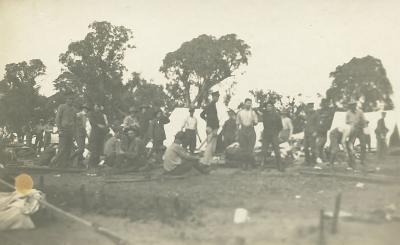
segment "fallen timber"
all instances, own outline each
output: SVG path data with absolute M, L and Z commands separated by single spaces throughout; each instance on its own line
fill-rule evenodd
M 338 178 L 343 180 L 352 181 L 364 182 L 368 183 L 389 184 L 400 184 L 400 178 L 382 175 L 372 174 L 346 174 L 330 172 L 329 173 L 320 171 L 302 170 L 299 173 L 303 175 L 309 176 L 328 177 Z

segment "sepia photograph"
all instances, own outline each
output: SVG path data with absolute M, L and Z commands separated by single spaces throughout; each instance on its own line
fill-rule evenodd
M 395 0 L 329 0 L 94 0 L 0 0 L 0 245 L 340 245 L 396 245 L 400 240 L 400 2 Z

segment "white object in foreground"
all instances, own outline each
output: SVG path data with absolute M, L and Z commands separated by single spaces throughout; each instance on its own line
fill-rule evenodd
M 235 211 L 234 218 L 234 222 L 235 224 L 239 224 L 247 222 L 250 218 L 249 219 L 248 211 L 246 209 L 242 208 L 237 208 Z

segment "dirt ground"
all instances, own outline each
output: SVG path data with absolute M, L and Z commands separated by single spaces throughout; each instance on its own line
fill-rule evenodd
M 340 218 L 336 235 L 330 234 L 331 220 L 325 221 L 325 244 L 362 244 L 366 245 L 387 244 L 398 244 L 400 225 L 400 221 L 387 220 L 378 216 L 386 206 L 390 205 L 394 214 L 400 216 L 400 184 L 387 184 L 363 182 L 364 187 L 357 187 L 358 181 L 345 180 L 335 177 L 306 176 L 298 172 L 307 168 L 295 164 L 282 173 L 272 169 L 246 171 L 232 168 L 218 168 L 209 175 L 200 175 L 194 172 L 183 179 L 173 179 L 136 182 L 110 183 L 105 182 L 109 177 L 89 177 L 83 174 L 45 174 L 43 191 L 47 194 L 47 200 L 68 211 L 88 220 L 95 222 L 115 232 L 132 244 L 213 244 L 217 245 L 230 244 L 297 244 L 302 245 L 317 244 L 319 231 L 319 210 L 333 211 L 336 194 L 342 193 L 341 210 L 351 213 L 354 217 L 369 217 L 368 219 L 352 221 Z M 40 223 L 36 229 L 27 231 L 16 231 L 0 233 L 0 244 L 100 244 L 113 244 L 110 240 L 81 225 L 56 215 Z M 400 178 L 400 156 L 389 156 L 385 159 L 377 159 L 373 153 L 368 155 L 368 169 L 376 170 L 373 174 L 388 175 Z M 234 224 L 233 219 L 236 207 L 248 209 L 250 219 L 244 224 Z M 340 172 L 352 175 L 353 171 L 346 170 L 346 164 L 339 164 L 334 167 Z M 112 176 L 119 179 L 137 178 L 137 174 Z M 34 176 L 35 183 L 39 183 L 39 176 Z M 331 171 L 323 166 L 322 172 Z M 82 183 L 86 194 L 82 194 Z

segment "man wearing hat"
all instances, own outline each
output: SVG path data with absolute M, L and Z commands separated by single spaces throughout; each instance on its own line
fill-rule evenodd
M 350 129 L 350 133 L 348 142 L 346 143 L 349 157 L 349 166 L 353 168 L 355 167 L 355 163 L 354 144 L 356 139 L 358 138 L 360 143 L 361 149 L 361 157 L 360 155 L 361 164 L 364 164 L 366 149 L 365 139 L 364 135 L 363 130 L 366 125 L 366 120 L 363 111 L 357 108 L 357 101 L 353 100 L 349 104 L 349 109 L 346 114 L 346 124 Z
M 201 141 L 200 137 L 198 133 L 197 123 L 197 119 L 198 118 L 194 117 L 195 108 L 191 107 L 190 109 L 189 107 L 189 115 L 185 120 L 183 124 L 182 129 L 185 133 L 185 140 L 183 144 L 183 148 L 187 149 L 188 145 L 191 153 L 193 153 L 196 148 L 196 137 L 198 136 L 200 140 Z
M 175 136 L 175 140 L 166 150 L 164 156 L 164 160 L 163 164 L 164 170 L 167 175 L 177 176 L 182 175 L 188 172 L 193 168 L 204 174 L 210 173 L 208 167 L 200 163 L 199 162 L 199 158 L 188 153 L 182 146 L 183 141 L 185 140 L 185 136 L 184 132 L 179 131 Z
M 229 109 L 228 112 L 229 119 L 225 121 L 224 125 L 223 125 L 221 133 L 223 138 L 223 142 L 224 148 L 225 149 L 236 141 L 237 132 L 237 128 L 236 113 L 231 109 Z
M 207 105 L 201 113 L 200 116 L 202 119 L 206 121 L 206 125 L 207 127 L 206 131 L 207 135 L 207 145 L 206 149 L 204 153 L 204 157 L 200 160 L 203 164 L 210 165 L 212 160 L 215 153 L 218 136 L 219 120 L 216 105 L 217 101 L 218 102 L 220 95 L 218 91 L 216 91 L 211 93 L 212 97 L 212 100 L 209 105 Z
M 64 167 L 69 164 L 73 143 L 73 137 L 75 128 L 76 118 L 76 111 L 73 105 L 73 100 L 72 93 L 66 94 L 66 103 L 59 106 L 57 112 L 55 121 L 58 129 L 59 135 L 59 140 L 58 151 L 52 162 L 52 165 L 56 164 L 58 166 Z
M 138 111 L 136 107 L 133 106 L 129 108 L 129 115 L 128 115 L 124 118 L 122 126 L 126 129 L 127 128 L 140 128 L 140 124 L 138 118 L 138 114 L 137 116 Z
M 276 110 L 274 106 L 274 102 L 269 101 L 265 104 L 265 108 L 262 113 L 263 123 L 264 128 L 262 138 L 263 165 L 264 165 L 270 145 L 272 145 L 276 160 L 277 168 L 280 171 L 284 171 L 284 167 L 281 158 L 279 143 L 279 134 L 283 127 L 281 118 L 279 114 Z
M 314 103 L 308 103 L 306 106 L 305 110 L 306 118 L 304 132 L 304 140 L 303 142 L 305 158 L 305 165 L 313 165 L 316 163 L 316 159 L 318 154 L 317 151 L 316 142 L 317 134 L 318 118 L 317 114 L 314 109 Z
M 326 160 L 326 157 L 324 152 L 324 148 L 327 141 L 328 133 L 328 132 L 331 127 L 334 115 L 334 110 L 332 110 L 329 106 L 328 100 L 324 98 L 324 99 L 321 100 L 320 106 L 321 108 L 316 112 L 317 114 L 317 126 L 316 130 L 317 134 L 316 139 L 316 158 L 317 162 L 322 162 L 322 160 Z
M 155 111 L 154 115 L 154 119 L 150 121 L 147 134 L 148 139 L 152 142 L 153 146 L 151 153 L 155 153 L 156 159 L 157 162 L 161 162 L 162 155 L 161 153 L 164 148 L 164 142 L 166 138 L 166 135 L 164 125 L 169 123 L 170 121 L 169 117 L 166 115 L 164 113 L 161 109 L 159 109 Z
M 378 120 L 376 129 L 375 130 L 376 137 L 377 141 L 377 149 L 378 157 L 383 158 L 384 158 L 387 151 L 387 148 L 386 137 L 389 130 L 386 126 L 385 121 L 386 113 L 387 112 L 383 111 L 381 113 L 381 118 Z

